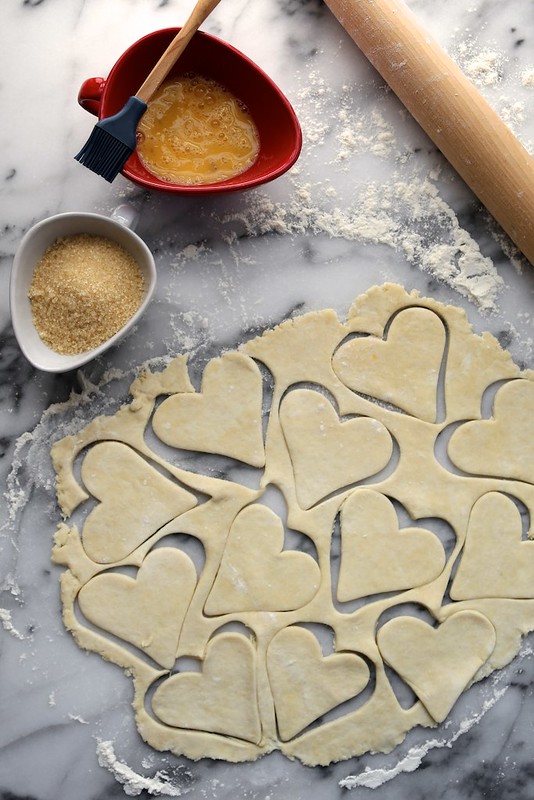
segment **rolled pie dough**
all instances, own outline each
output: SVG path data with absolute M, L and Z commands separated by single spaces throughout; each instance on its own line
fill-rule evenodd
M 534 628 L 534 541 L 529 541 L 534 504 L 534 375 L 520 370 L 490 334 L 475 335 L 463 312 L 388 283 L 356 298 L 344 323 L 331 311 L 314 312 L 286 322 L 207 364 L 199 393 L 190 383 L 185 356 L 173 360 L 161 373 L 142 372 L 131 387 L 132 401 L 111 417 L 98 417 L 53 447 L 58 499 L 64 518 L 56 534 L 52 560 L 65 567 L 60 581 L 65 624 L 80 645 L 125 668 L 135 684 L 134 710 L 139 733 L 152 747 L 197 759 L 206 756 L 233 761 L 253 760 L 275 748 L 310 765 L 325 764 L 370 751 L 391 751 L 414 725 L 433 726 L 445 719 L 462 691 L 507 662 L 517 653 L 522 635 Z M 241 465 L 233 474 L 257 477 L 241 482 L 203 470 L 205 454 Z M 411 705 L 401 704 L 390 678 L 393 672 L 414 693 Z M 494 393 L 491 411 L 481 401 L 487 390 Z

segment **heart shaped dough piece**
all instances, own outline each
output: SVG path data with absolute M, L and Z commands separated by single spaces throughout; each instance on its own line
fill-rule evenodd
M 157 436 L 166 444 L 173 447 L 228 456 L 257 467 L 262 467 L 265 463 L 262 424 L 262 399 L 263 385 L 260 370 L 252 359 L 240 353 L 229 353 L 209 362 L 204 371 L 200 393 L 186 393 L 174 395 L 163 401 L 155 413 L 153 419 L 153 429 Z
M 474 505 L 469 521 L 466 540 L 460 563 L 451 588 L 451 597 L 455 600 L 482 598 L 534 599 L 534 541 L 522 540 L 522 521 L 520 511 L 512 500 L 505 495 L 494 492 L 482 496 Z
M 534 484 L 534 438 L 532 434 L 532 421 L 534 417 L 534 381 L 519 379 L 505 384 L 496 392 L 492 419 L 467 422 L 459 427 L 452 435 L 449 443 L 448 452 L 450 459 L 459 469 L 472 474 L 489 475 L 520 480 Z
M 400 312 L 393 318 L 385 341 L 371 336 L 354 338 L 342 345 L 333 356 L 333 369 L 343 383 L 356 392 L 374 397 L 391 404 L 425 421 L 434 422 L 436 418 L 437 391 L 439 375 L 446 342 L 446 333 L 444 325 L 439 316 L 430 310 L 422 308 L 409 308 Z
M 338 601 L 343 602 L 378 593 L 419 587 L 437 578 L 445 566 L 445 553 L 440 541 L 431 531 L 416 527 L 399 530 L 398 521 L 393 504 L 383 495 L 370 489 L 358 489 L 343 504 L 341 512 L 341 534 L 342 548 L 337 593 Z
M 280 631 L 269 645 L 267 657 L 268 674 L 275 705 L 278 729 L 282 741 L 288 741 L 314 721 L 342 703 L 360 694 L 369 682 L 369 670 L 365 661 L 354 653 L 333 653 L 325 657 L 315 636 L 308 630 L 294 626 Z
M 301 608 L 313 598 L 317 591 L 320 581 L 320 571 L 317 562 L 308 554 L 295 551 L 284 551 L 284 526 L 278 516 L 266 506 L 256 504 L 245 508 L 237 516 L 230 530 L 221 562 L 214 584 L 205 606 L 206 613 L 210 615 L 248 611 L 288 611 Z
M 334 408 L 327 398 L 318 392 L 306 389 L 297 389 L 288 393 L 281 404 L 280 419 L 292 462 L 297 499 L 301 508 L 307 509 L 333 492 L 376 474 L 388 464 L 393 451 L 392 437 L 381 422 L 367 417 L 360 417 L 341 422 Z
M 496 640 L 495 628 L 486 617 L 476 611 L 459 611 L 450 617 L 436 629 L 418 618 L 405 616 L 392 619 L 378 631 L 377 642 L 384 661 L 388 663 L 412 689 L 434 719 L 438 722 L 443 721 L 461 694 L 493 651 Z
M 237 633 L 217 634 L 209 643 L 200 673 L 184 672 L 173 675 L 162 683 L 153 694 L 152 707 L 156 715 L 164 724 L 176 727 L 222 734 L 255 743 L 260 742 L 261 734 L 257 695 L 256 664 L 255 650 L 248 639 Z
M 169 669 L 174 665 L 181 628 L 197 582 L 196 570 L 191 559 L 178 549 L 161 547 L 153 551 L 146 557 L 138 571 L 136 579 L 117 573 L 99 574 L 87 582 L 78 593 L 78 600 L 81 611 L 90 622 L 141 649 L 162 666 Z
M 197 503 L 195 496 L 164 476 L 127 445 L 110 441 L 97 444 L 89 450 L 84 459 L 81 470 L 81 477 L 88 492 L 101 501 L 88 515 L 83 527 L 83 545 L 88 556 L 98 563 L 112 563 L 122 560 L 162 526 L 171 520 L 194 507 Z

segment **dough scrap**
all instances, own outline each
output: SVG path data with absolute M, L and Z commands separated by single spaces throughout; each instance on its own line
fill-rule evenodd
M 532 557 L 534 498 L 532 434 L 534 373 L 521 371 L 490 334 L 475 335 L 464 312 L 388 283 L 355 299 L 345 323 L 331 310 L 312 312 L 285 322 L 207 364 L 199 393 L 190 382 L 185 355 L 173 360 L 160 372 L 144 372 L 132 383 L 132 401 L 112 416 L 92 419 L 80 432 L 55 443 L 52 452 L 59 504 L 65 519 L 58 528 L 52 559 L 64 569 L 61 584 L 64 623 L 79 645 L 125 668 L 133 676 L 135 717 L 140 734 L 153 748 L 189 757 L 250 761 L 276 749 L 309 765 L 326 764 L 370 751 L 389 752 L 416 725 L 431 727 L 444 720 L 463 690 L 513 659 L 525 634 L 534 629 L 534 565 Z M 193 451 L 235 458 L 258 476 L 255 486 L 187 469 Z M 417 696 L 411 708 L 402 708 L 389 679 L 392 668 Z M 199 565 L 167 537 L 192 536 L 204 549 Z M 446 549 L 426 517 L 442 520 L 455 535 Z M 314 624 L 332 632 L 333 651 L 325 656 L 313 631 Z M 263 378 L 258 363 L 272 374 L 271 409 L 263 411 Z M 500 381 L 490 419 L 483 418 L 483 394 Z M 288 515 L 267 506 L 271 485 L 282 495 Z M 200 671 L 184 669 L 184 658 L 197 658 Z M 167 454 L 159 444 L 177 449 L 171 464 Z M 403 509 L 411 521 L 399 520 L 395 509 Z M 191 451 L 182 465 L 180 449 Z

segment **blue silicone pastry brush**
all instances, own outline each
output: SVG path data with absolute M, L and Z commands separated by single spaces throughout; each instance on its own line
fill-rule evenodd
M 137 126 L 147 107 L 148 102 L 166 77 L 200 26 L 221 0 L 198 0 L 191 14 L 151 71 L 135 95 L 131 97 L 117 114 L 100 120 L 95 126 L 89 138 L 75 159 L 92 171 L 112 182 L 136 148 L 136 136 Z

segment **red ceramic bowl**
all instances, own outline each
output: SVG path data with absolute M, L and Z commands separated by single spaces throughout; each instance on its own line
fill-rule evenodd
M 121 171 L 125 177 L 146 188 L 179 194 L 204 194 L 248 189 L 279 177 L 294 164 L 301 150 L 302 134 L 295 112 L 287 99 L 269 77 L 245 55 L 216 37 L 198 31 L 168 76 L 192 72 L 219 82 L 246 105 L 258 129 L 260 144 L 259 154 L 254 164 L 238 176 L 216 183 L 197 185 L 173 184 L 161 180 L 146 170 L 135 152 L 128 160 Z M 150 71 L 179 29 L 173 28 L 153 32 L 134 43 L 117 61 L 107 78 L 89 78 L 82 84 L 77 100 L 82 107 L 101 118 L 108 117 L 120 111 L 130 96 L 134 95 Z

